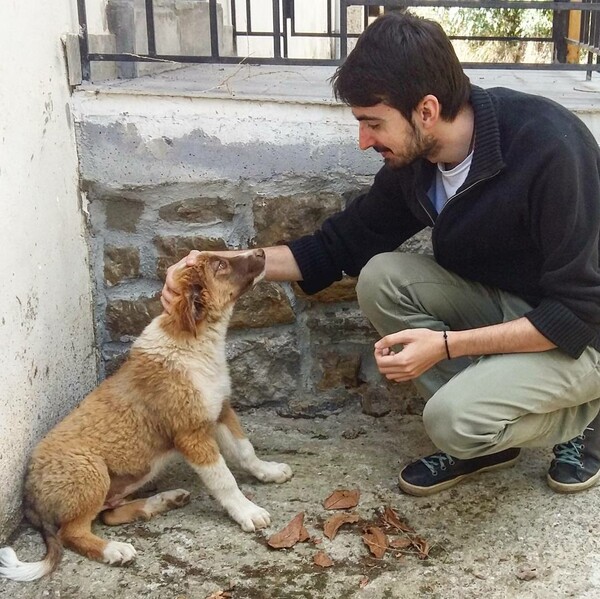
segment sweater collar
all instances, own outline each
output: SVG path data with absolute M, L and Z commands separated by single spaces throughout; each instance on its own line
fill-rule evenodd
M 485 90 L 476 86 L 472 86 L 470 101 L 474 112 L 475 128 L 475 145 L 472 165 L 465 185 L 473 183 L 480 179 L 492 176 L 505 167 L 501 149 L 499 126 L 495 108 L 490 94 Z
M 501 150 L 499 126 L 493 101 L 491 96 L 485 89 L 475 86 L 471 87 L 470 102 L 474 112 L 475 142 L 473 157 L 468 176 L 461 188 L 468 187 L 482 179 L 486 179 L 493 176 L 503 169 L 505 165 Z M 428 189 L 436 171 L 436 165 L 424 159 L 413 164 L 414 171 L 423 188 Z

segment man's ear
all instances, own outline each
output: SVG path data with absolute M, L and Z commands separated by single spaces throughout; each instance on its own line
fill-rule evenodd
M 415 110 L 416 116 L 423 129 L 430 129 L 437 123 L 441 115 L 441 105 L 436 96 L 430 94 L 423 97 L 420 101 Z
M 196 283 L 189 286 L 184 295 L 184 299 L 180 316 L 181 329 L 191 333 L 195 333 L 197 324 L 203 319 L 204 315 L 203 292 L 204 288 L 200 284 Z

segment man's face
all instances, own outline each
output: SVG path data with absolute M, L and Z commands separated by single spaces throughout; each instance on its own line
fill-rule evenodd
M 401 168 L 421 158 L 426 158 L 434 156 L 438 147 L 438 141 L 431 135 L 425 135 L 413 119 L 410 123 L 399 111 L 383 103 L 369 107 L 352 106 L 352 113 L 359 122 L 359 147 L 363 150 L 372 148 L 381 154 L 388 166 L 392 168 Z

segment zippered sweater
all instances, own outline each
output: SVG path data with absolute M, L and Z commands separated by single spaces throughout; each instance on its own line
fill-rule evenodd
M 550 99 L 502 88 L 482 89 L 473 85 L 470 100 L 474 111 L 475 145 L 471 168 L 465 181 L 438 216 L 427 194 L 434 181 L 436 165 L 422 158 L 399 170 L 383 166 L 375 177 L 372 187 L 344 210 L 329 217 L 316 232 L 288 243 L 302 274 L 301 288 L 310 295 L 347 275 L 356 276 L 373 255 L 394 250 L 420 230 L 432 226 L 432 243 L 435 260 L 443 267 L 467 279 L 513 293 L 527 301 L 533 308 L 525 315 L 543 335 L 575 359 L 590 345 L 600 351 L 600 150 L 595 138 L 578 117 Z

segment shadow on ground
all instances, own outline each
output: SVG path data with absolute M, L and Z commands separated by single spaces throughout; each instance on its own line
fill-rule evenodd
M 139 555 L 129 567 L 112 567 L 86 560 L 68 550 L 55 574 L 32 584 L 0 580 L 0 599 L 159 599 L 205 599 L 209 597 L 238 599 L 345 598 L 527 599 L 596 598 L 600 596 L 599 487 L 574 496 L 558 496 L 545 485 L 545 473 L 551 454 L 546 450 L 525 450 L 514 469 L 484 474 L 456 488 L 429 498 L 414 498 L 398 493 L 396 482 L 399 465 L 433 449 L 424 435 L 420 417 L 391 413 L 378 419 L 365 415 L 356 407 L 325 419 L 305 420 L 284 419 L 264 410 L 243 414 L 241 419 L 262 458 L 288 462 L 294 470 L 294 479 L 282 485 L 264 485 L 236 472 L 242 491 L 271 513 L 273 525 L 266 531 L 244 534 L 205 493 L 186 464 L 178 463 L 153 484 L 157 489 L 185 488 L 192 492 L 192 501 L 185 507 L 148 521 L 112 528 L 97 524 L 97 532 L 109 539 L 133 543 Z M 421 560 L 411 554 L 399 559 L 388 551 L 381 560 L 371 557 L 360 536 L 360 525 L 343 527 L 332 542 L 323 537 L 323 523 L 331 514 L 322 507 L 323 500 L 336 488 L 360 488 L 361 498 L 357 510 L 364 522 L 375 521 L 382 506 L 391 505 L 431 546 L 430 559 Z M 300 543 L 291 549 L 275 551 L 266 546 L 266 538 L 283 527 L 299 512 L 305 512 L 305 525 L 315 542 Z M 43 554 L 41 537 L 25 524 L 15 534 L 11 542 L 22 560 L 35 561 Z M 312 558 L 323 549 L 335 564 L 326 570 L 315 565 Z M 532 580 L 521 580 L 517 575 L 524 570 L 536 575 Z

